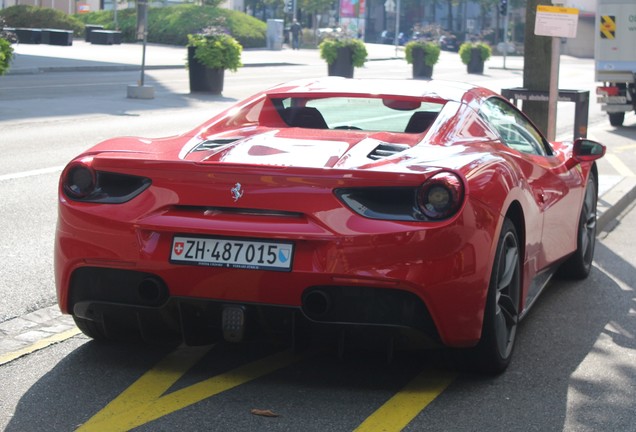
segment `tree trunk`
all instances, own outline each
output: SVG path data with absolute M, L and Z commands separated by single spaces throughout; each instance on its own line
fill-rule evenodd
M 543 36 L 534 36 L 535 29 L 536 11 L 538 5 L 552 5 L 551 0 L 528 0 L 526 12 L 525 40 L 524 63 L 523 87 L 532 91 L 549 91 L 550 81 L 551 59 L 552 52 L 551 45 L 551 38 Z M 543 133 L 547 135 L 548 123 L 548 102 L 534 101 L 524 101 L 522 107 L 523 112 L 528 116 Z

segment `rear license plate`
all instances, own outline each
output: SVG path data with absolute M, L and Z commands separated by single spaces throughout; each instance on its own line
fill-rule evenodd
M 293 243 L 256 240 L 241 240 L 226 238 L 218 238 L 175 236 L 172 245 L 170 262 L 203 266 L 263 270 L 290 271 L 293 253 Z

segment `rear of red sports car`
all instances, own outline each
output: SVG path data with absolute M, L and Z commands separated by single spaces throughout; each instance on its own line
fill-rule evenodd
M 459 97 L 413 96 L 406 92 L 388 97 L 362 95 L 351 90 L 281 87 L 237 105 L 186 135 L 158 140 L 122 138 L 104 142 L 74 159 L 61 175 L 55 254 L 58 300 L 63 312 L 72 314 L 81 330 L 95 338 L 140 337 L 148 341 L 172 339 L 195 345 L 221 339 L 239 341 L 258 334 L 290 335 L 310 325 L 388 330 L 400 338 L 457 347 L 471 347 L 480 340 L 487 293 L 502 219 L 501 211 L 516 175 L 497 169 L 503 158 L 487 150 L 496 138 L 468 105 L 467 88 L 452 88 L 450 93 Z M 356 112 L 336 111 L 335 118 L 316 119 L 317 106 L 325 113 L 342 101 Z M 414 116 L 426 124 L 409 126 Z M 354 123 L 364 117 L 367 124 Z

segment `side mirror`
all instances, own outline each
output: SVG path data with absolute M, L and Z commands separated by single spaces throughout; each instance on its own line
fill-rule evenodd
M 605 155 L 606 149 L 604 145 L 594 141 L 583 138 L 579 138 L 574 141 L 572 157 L 575 161 L 579 162 L 591 162 L 601 158 Z

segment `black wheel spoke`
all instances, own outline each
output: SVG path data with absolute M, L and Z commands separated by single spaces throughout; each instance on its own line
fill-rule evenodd
M 596 223 L 597 219 L 596 208 L 596 192 L 595 188 L 588 186 L 586 190 L 582 214 L 582 226 L 580 232 L 580 245 L 582 254 L 586 261 L 591 258 L 591 253 L 595 239 L 596 233 Z
M 508 356 L 511 350 L 518 321 L 518 302 L 520 286 L 519 271 L 519 250 L 516 238 L 510 231 L 504 235 L 501 244 L 501 250 L 499 262 L 499 275 L 497 281 L 495 320 L 495 338 L 498 349 L 502 357 Z
M 509 327 L 517 324 L 517 307 L 514 301 L 508 296 L 502 295 L 500 297 L 499 304 L 501 313 L 504 317 Z
M 505 318 L 502 314 L 498 314 L 495 325 L 497 345 L 500 353 L 503 354 L 507 352 L 508 347 L 510 340 L 510 330 L 506 322 Z
M 516 246 L 508 248 L 505 252 L 504 271 L 499 279 L 498 286 L 498 291 L 500 292 L 505 289 L 509 286 L 514 276 L 516 268 L 516 263 L 518 260 L 518 250 Z

